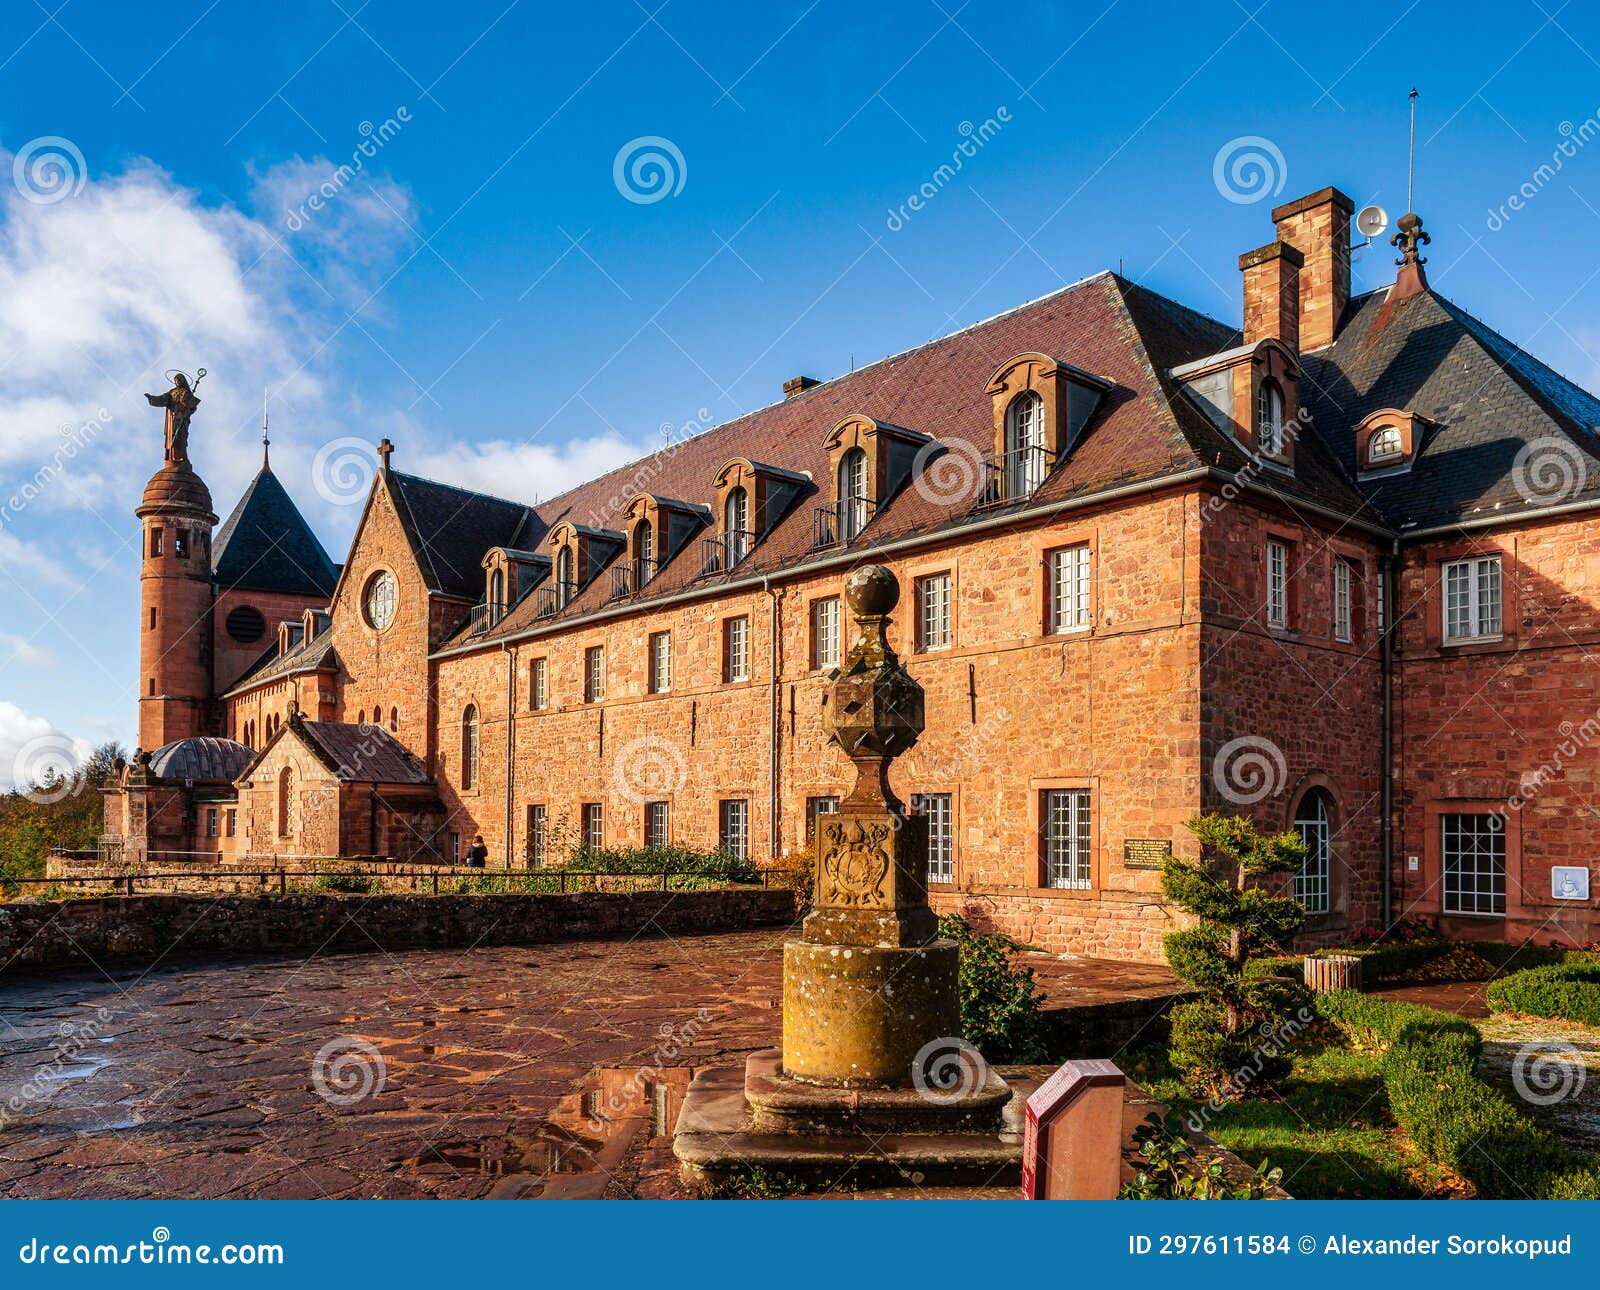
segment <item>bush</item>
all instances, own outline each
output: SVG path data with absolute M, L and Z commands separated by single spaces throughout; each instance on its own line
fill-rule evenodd
M 346 894 L 369 894 L 378 890 L 378 881 L 355 865 L 336 865 L 323 872 L 319 872 L 311 885 L 312 891 Z
M 963 1036 L 991 1062 L 1034 1062 L 1046 1060 L 1043 1030 L 1043 996 L 1037 985 L 1031 968 L 1014 964 L 1013 955 L 1024 946 L 1007 936 L 977 932 L 959 915 L 945 915 L 938 922 L 939 935 L 955 941 L 960 948 L 960 1005 Z
M 574 870 L 623 875 L 672 875 L 674 885 L 684 887 L 707 886 L 728 883 L 760 883 L 761 871 L 747 859 L 739 859 L 723 851 L 701 851 L 685 846 L 658 847 L 577 848 L 565 866 L 547 866 L 551 868 L 569 867 Z
M 1541 1017 L 1562 1019 L 1600 1028 L 1600 961 L 1576 957 L 1570 962 L 1515 972 L 1496 981 L 1487 989 L 1486 997 L 1490 1007 L 1496 1012 L 1512 1012 Z
M 1185 1134 L 1182 1116 L 1153 1113 L 1132 1133 L 1139 1159 L 1134 1179 L 1121 1188 L 1118 1199 L 1180 1199 L 1201 1200 L 1262 1199 L 1268 1189 L 1281 1184 L 1282 1170 L 1262 1166 L 1249 1180 L 1241 1182 L 1230 1180 L 1222 1160 L 1201 1158 Z
M 1357 1044 L 1384 1051 L 1383 1076 L 1392 1115 L 1422 1152 L 1471 1181 L 1480 1197 L 1512 1198 L 1586 1195 L 1596 1184 L 1594 1162 L 1569 1151 L 1475 1074 L 1483 1042 L 1476 1028 L 1455 1015 L 1349 991 L 1338 991 L 1316 997 L 1317 1013 L 1342 1028 Z

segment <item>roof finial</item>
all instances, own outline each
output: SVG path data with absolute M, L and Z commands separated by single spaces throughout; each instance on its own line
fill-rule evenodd
M 395 445 L 385 436 L 380 442 L 377 449 L 381 462 L 381 470 L 386 475 L 391 472 L 390 459 Z
M 262 433 L 263 455 L 263 471 L 270 471 L 269 451 L 270 447 L 268 403 L 268 389 L 264 385 L 263 392 L 263 414 Z

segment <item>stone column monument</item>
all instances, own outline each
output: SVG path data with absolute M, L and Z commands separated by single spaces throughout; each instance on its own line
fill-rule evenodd
M 924 727 L 923 691 L 895 657 L 885 631 L 900 592 L 895 576 L 882 566 L 864 566 L 849 576 L 844 597 L 857 623 L 857 636 L 829 689 L 828 734 L 854 764 L 856 782 L 837 814 L 820 821 L 815 905 L 799 939 L 785 945 L 782 1048 L 752 1054 L 743 1072 L 730 1068 L 700 1071 L 690 1087 L 673 1141 L 683 1176 L 692 1185 L 719 1184 L 757 1167 L 832 1185 L 847 1176 L 863 1184 L 1003 1183 L 1020 1177 L 1021 1117 L 1012 1089 L 960 1039 L 957 945 L 938 937 L 925 886 L 928 858 L 925 820 L 907 814 L 888 781 L 891 762 L 915 744 Z M 952 1080 L 950 1058 L 958 1056 L 959 1077 Z

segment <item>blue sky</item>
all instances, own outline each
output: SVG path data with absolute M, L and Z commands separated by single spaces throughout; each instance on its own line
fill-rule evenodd
M 1331 183 L 1398 216 L 1405 209 L 1407 89 L 1420 85 L 1416 205 L 1428 223 L 1433 285 L 1584 385 L 1600 385 L 1600 122 L 1600 16 L 1578 3 L 1394 4 L 1315 14 L 1286 0 L 1210 5 L 795 2 L 748 6 L 596 0 L 592 4 L 185 0 L 161 6 L 16 0 L 0 41 L 0 787 L 27 739 L 134 739 L 138 491 L 160 460 L 160 419 L 140 398 L 171 368 L 208 367 L 192 453 L 225 515 L 259 461 L 259 405 L 270 388 L 275 467 L 339 560 L 358 513 L 333 471 L 343 460 L 359 481 L 379 435 L 397 441 L 396 465 L 529 500 L 649 449 L 666 427 L 715 422 L 774 400 L 790 375 L 833 376 L 1110 267 L 1223 319 L 1239 318 L 1237 255 L 1270 239 L 1270 206 Z M 1392 279 L 1390 248 L 1374 245 L 1355 260 L 1358 291 Z M 652 151 L 668 160 L 668 192 L 629 178 L 628 157 Z M 1261 171 L 1229 181 L 1227 161 L 1245 152 L 1267 159 Z M 947 184 L 932 179 L 965 139 L 973 153 Z M 927 182 L 937 190 L 920 210 L 894 214 Z M 1559 173 L 1536 174 L 1567 139 Z

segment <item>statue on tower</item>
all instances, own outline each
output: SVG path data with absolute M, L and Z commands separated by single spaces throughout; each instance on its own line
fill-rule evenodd
M 150 406 L 165 408 L 165 459 L 170 463 L 188 465 L 188 441 L 190 420 L 200 401 L 194 390 L 206 373 L 206 369 L 199 368 L 193 384 L 182 371 L 173 372 L 173 388 L 162 394 L 145 394 Z

